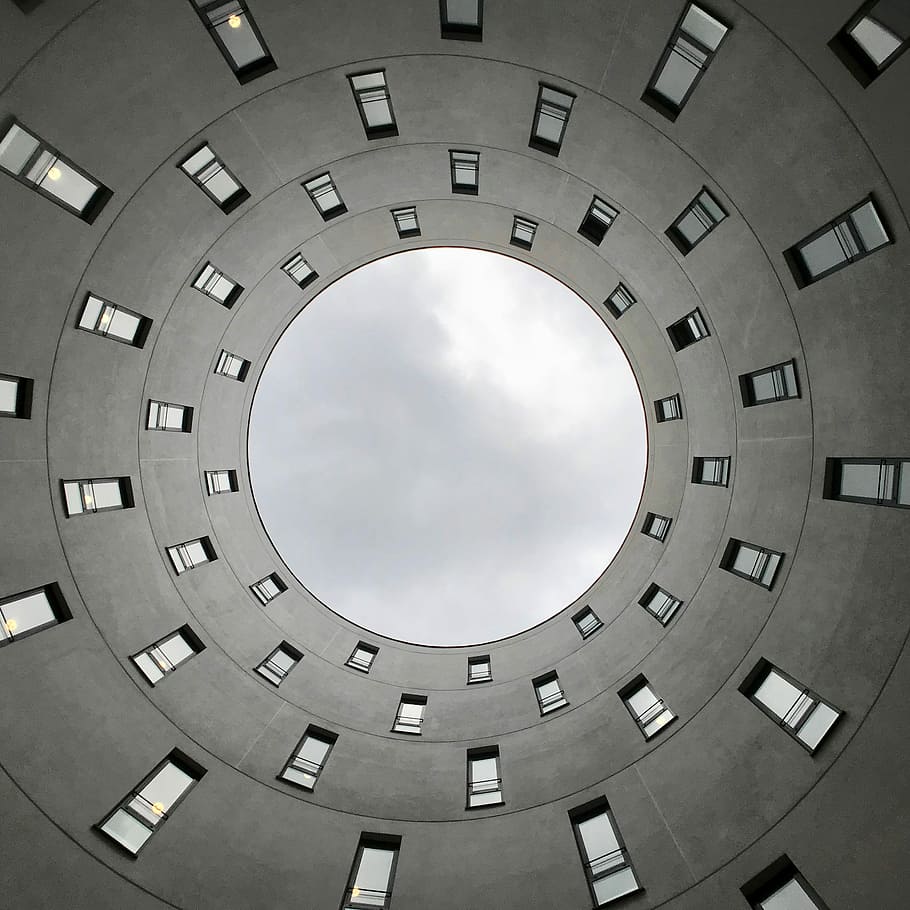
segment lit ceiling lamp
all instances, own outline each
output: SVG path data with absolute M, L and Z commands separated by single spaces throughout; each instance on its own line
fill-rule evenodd
M 241 27 L 242 21 L 240 16 L 236 14 L 231 14 L 227 20 L 230 27 L 236 29 Z
M 47 175 L 51 180 L 56 181 L 60 179 L 62 175 L 61 170 L 56 166 L 52 166 L 48 171 Z
M 153 813 L 157 816 L 162 816 L 164 813 L 164 804 L 160 802 L 153 803 L 152 809 Z
M 15 632 L 18 627 L 18 622 L 14 619 L 9 619 L 4 622 L 4 627 L 9 633 Z

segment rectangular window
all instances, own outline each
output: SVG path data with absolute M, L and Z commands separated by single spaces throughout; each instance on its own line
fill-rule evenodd
M 842 715 L 841 711 L 765 659 L 761 659 L 738 689 L 810 752 L 814 752 Z
M 250 366 L 250 361 L 228 351 L 222 350 L 219 355 L 214 371 L 215 375 L 221 375 L 241 382 L 245 379 Z
M 468 669 L 467 684 L 477 683 L 492 681 L 492 669 L 490 655 L 485 655 L 468 658 Z
M 538 225 L 533 221 L 518 216 L 514 216 L 510 243 L 526 250 L 531 250 Z
M 605 906 L 622 897 L 641 889 L 617 825 L 606 799 L 600 798 L 569 812 L 569 816 L 581 858 L 586 878 L 596 907 Z
M 151 326 L 151 320 L 132 311 L 99 297 L 89 292 L 77 323 L 77 328 L 139 348 L 143 346 Z
M 663 422 L 673 420 L 682 419 L 681 408 L 681 400 L 679 395 L 677 394 L 655 401 L 656 418 L 658 422 Z
M 619 211 L 598 197 L 594 196 L 577 232 L 597 246 L 601 243 L 607 231 L 618 216 Z
M 154 400 L 150 400 L 146 428 L 152 430 L 182 432 L 189 433 L 192 428 L 193 408 L 181 405 Z
M 563 141 L 568 121 L 575 98 L 574 95 L 540 83 L 529 143 L 529 147 L 554 155 L 558 155 Z
M 605 305 L 614 317 L 618 318 L 624 314 L 630 307 L 636 303 L 636 299 L 625 285 L 620 283 L 605 301 Z
M 331 174 L 327 172 L 302 183 L 314 205 L 325 221 L 345 213 L 347 209 L 334 183 Z
M 618 694 L 640 729 L 646 740 L 650 740 L 674 720 L 676 716 L 669 708 L 662 699 L 657 696 L 644 676 L 639 675 L 619 691 Z
M 402 695 L 400 701 L 393 726 L 392 731 L 414 735 L 420 735 L 427 702 L 427 698 L 423 696 L 409 695 Z
M 364 673 L 369 673 L 376 656 L 379 652 L 378 648 L 360 641 L 345 664 Z
M 255 668 L 260 675 L 275 686 L 279 686 L 290 672 L 303 657 L 302 653 L 284 641 Z
M 660 541 L 665 541 L 672 521 L 669 517 L 662 516 L 652 512 L 648 512 L 641 532 Z
M 277 64 L 269 52 L 262 35 L 246 3 L 240 0 L 191 0 L 215 43 L 240 83 L 244 84 L 277 68 Z
M 188 626 L 184 626 L 152 644 L 130 658 L 149 683 L 155 685 L 179 666 L 200 653 L 206 647 Z
M 390 210 L 399 236 L 402 239 L 410 237 L 420 236 L 421 233 L 418 220 L 416 206 L 408 207 Z
M 703 189 L 684 210 L 667 230 L 666 234 L 673 244 L 685 256 L 727 217 L 727 213 L 707 189 Z
M 281 266 L 282 269 L 300 288 L 304 288 L 318 278 L 317 273 L 300 253 L 297 253 Z
M 720 567 L 732 573 L 771 590 L 784 554 L 731 538 L 728 543 L 721 561 Z
M 261 604 L 266 605 L 277 596 L 287 590 L 287 586 L 277 573 L 273 573 L 249 586 L 251 591 Z
M 237 472 L 232 469 L 225 470 L 205 471 L 205 477 L 206 487 L 208 495 L 214 495 L 226 493 L 235 492 L 239 489 L 238 483 Z
M 743 895 L 753 910 L 828 910 L 819 896 L 785 854 L 747 883 L 741 889 Z
M 112 839 L 132 855 L 136 857 L 149 839 L 173 813 L 191 789 L 205 775 L 205 769 L 176 749 L 134 789 L 129 793 L 107 817 L 97 824 L 96 828 Z
M 212 545 L 208 537 L 203 537 L 165 548 L 177 574 L 179 575 L 198 566 L 207 562 L 213 561 L 217 558 Z
M 480 156 L 479 152 L 449 150 L 452 193 L 477 195 L 479 191 L 479 160 Z
M 642 97 L 643 101 L 673 122 L 687 103 L 696 86 L 713 59 L 729 28 L 716 18 L 697 5 L 689 3 L 677 24 Z
M 539 707 L 542 716 L 569 704 L 560 686 L 557 671 L 552 671 L 537 678 L 532 681 Z
M 483 24 L 483 0 L 439 0 L 440 6 L 441 38 L 447 39 L 481 41 Z
M 693 464 L 692 482 L 707 485 L 727 486 L 729 478 L 730 462 L 730 457 L 710 456 L 708 457 L 694 457 Z
M 16 120 L 11 119 L 0 136 L 0 168 L 22 183 L 88 223 L 92 223 L 112 196 L 112 191 L 101 184 Z
M 337 735 L 318 727 L 309 725 L 302 739 L 278 776 L 278 778 L 308 790 L 314 790 L 318 778 L 324 767 L 330 752 L 337 739 Z
M 910 12 L 904 0 L 867 0 L 828 45 L 864 87 L 868 86 L 910 46 Z
M 663 625 L 667 625 L 673 617 L 682 604 L 681 600 L 652 582 L 639 601 L 639 605 L 649 612 Z
M 43 587 L 31 590 L 0 600 L 0 646 L 9 644 L 30 635 L 71 619 L 72 615 L 57 584 L 53 583 Z
M 134 504 L 130 477 L 92 479 L 61 481 L 67 517 L 86 513 L 132 508 Z
M 223 161 L 218 157 L 206 142 L 177 165 L 219 206 L 224 213 L 230 213 L 250 197 L 249 193 L 227 168 Z
M 757 405 L 801 397 L 794 360 L 740 375 L 739 379 L 744 407 L 751 407 Z
M 667 328 L 668 334 L 675 351 L 679 351 L 711 335 L 700 311 L 697 308 Z
M 590 607 L 587 606 L 573 616 L 573 620 L 582 638 L 585 639 L 589 637 L 601 628 L 604 625 Z
M 398 136 L 397 125 L 385 76 L 385 70 L 376 71 L 348 76 L 358 109 L 368 140 Z
M 34 385 L 33 380 L 5 374 L 0 374 L 0 416 L 27 419 L 31 417 L 31 409 L 33 389 Z
M 501 805 L 504 803 L 500 767 L 499 748 L 495 746 L 467 750 L 467 809 Z
M 341 910 L 388 910 L 391 906 L 391 898 L 401 838 L 396 836 L 365 833 L 361 836 L 349 877 Z
M 798 287 L 802 288 L 894 242 L 871 195 L 852 208 L 784 252 L 784 256 Z
M 192 286 L 207 296 L 229 309 L 232 307 L 243 291 L 242 287 L 208 262 L 194 280 Z
M 827 458 L 824 487 L 824 498 L 841 500 L 889 507 L 910 508 L 910 458 Z

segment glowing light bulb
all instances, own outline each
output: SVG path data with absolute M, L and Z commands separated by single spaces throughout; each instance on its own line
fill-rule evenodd
M 233 13 L 228 19 L 228 23 L 230 27 L 236 29 L 240 27 L 242 23 L 241 17 Z
M 360 890 L 359 888 L 355 886 L 352 890 L 352 897 L 358 897 L 360 894 Z
M 157 816 L 162 816 L 164 813 L 164 804 L 160 802 L 153 803 L 152 809 L 153 813 Z
M 85 505 L 90 508 L 93 504 L 93 498 L 91 494 L 86 493 L 84 496 Z
M 14 632 L 18 627 L 18 622 L 14 619 L 8 619 L 4 624 L 5 629 L 9 632 Z
M 60 179 L 62 175 L 61 171 L 58 167 L 52 166 L 48 171 L 48 176 L 51 180 L 56 181 Z
M 105 309 L 101 316 L 100 323 L 101 326 L 106 326 L 110 322 L 111 318 L 111 312 L 109 309 Z

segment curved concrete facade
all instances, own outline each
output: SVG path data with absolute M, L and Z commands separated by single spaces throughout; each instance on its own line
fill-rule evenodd
M 906 597 L 910 512 L 823 498 L 826 458 L 908 456 L 908 138 L 905 113 L 910 55 L 900 58 L 865 90 L 826 44 L 856 10 L 856 0 L 713 0 L 711 10 L 732 28 L 679 119 L 669 122 L 640 99 L 683 8 L 677 1 L 486 2 L 482 43 L 441 39 L 436 2 L 255 0 L 251 7 L 278 69 L 240 86 L 186 0 L 46 0 L 27 16 L 9 2 L 0 13 L 0 118 L 15 117 L 114 191 L 99 217 L 89 225 L 1 173 L 0 372 L 35 381 L 30 419 L 1 419 L 0 478 L 5 523 L 0 600 L 56 581 L 73 619 L 0 648 L 3 707 L 0 890 L 9 907 L 339 907 L 362 831 L 401 836 L 393 909 L 589 908 L 591 899 L 567 812 L 602 795 L 608 800 L 643 889 L 620 903 L 631 908 L 747 908 L 740 887 L 785 852 L 830 908 L 905 908 L 908 788 L 903 770 L 910 727 L 904 696 L 910 683 Z M 640 512 L 619 554 L 586 594 L 537 628 L 474 648 L 433 648 L 390 640 L 358 628 L 312 597 L 282 564 L 257 516 L 245 467 L 248 416 L 259 373 L 280 333 L 318 291 L 359 265 L 406 248 L 468 245 L 514 255 L 562 279 L 600 314 L 628 355 L 646 403 L 650 457 Z M 92 828 L 175 747 L 205 768 L 206 774 L 136 860 Z M 800 290 L 782 252 L 872 193 L 895 243 Z M 771 661 L 845 712 L 815 755 L 806 751 L 738 691 L 760 657 Z M 386 71 L 400 135 L 367 141 L 345 76 L 380 66 Z M 153 320 L 141 350 L 74 328 L 89 291 Z M 177 166 L 207 141 L 251 195 L 226 216 Z M 61 479 L 129 476 L 136 508 L 66 518 Z M 539 81 L 577 95 L 558 158 L 527 145 Z M 207 647 L 152 688 L 128 657 L 186 623 Z M 276 778 L 310 723 L 339 736 L 312 794 Z M 666 731 L 646 742 L 616 692 L 641 672 L 679 717 Z M 505 804 L 465 811 L 465 751 L 499 746 Z M 704 186 L 730 215 L 686 257 L 664 231 Z M 738 376 L 794 358 L 802 397 L 744 409 Z M 752 584 L 718 567 L 730 537 L 785 553 L 772 590 Z M 323 222 L 300 183 L 329 169 L 348 212 Z M 146 431 L 149 398 L 194 407 L 192 433 Z M 245 288 L 230 310 L 191 287 L 208 260 Z M 478 196 L 451 194 L 448 149 L 480 151 Z M 164 548 L 208 535 L 218 559 L 176 576 Z M 252 669 L 284 639 L 305 655 L 277 689 Z M 621 212 L 599 247 L 577 233 L 594 193 Z M 428 698 L 420 739 L 389 732 L 402 692 Z M 711 336 L 675 353 L 665 328 L 699 306 Z M 541 717 L 531 680 L 555 669 L 570 705 Z M 691 483 L 693 456 L 731 456 L 727 488 Z M 665 627 L 638 604 L 652 582 L 684 601 Z M 416 204 L 423 236 L 400 241 L 388 210 Z M 320 277 L 302 291 L 279 267 L 300 250 Z M 239 492 L 207 497 L 203 471 L 236 468 Z M 212 373 L 222 348 L 252 362 L 242 383 Z M 515 213 L 540 222 L 531 252 L 508 245 Z M 276 571 L 289 589 L 263 607 L 248 586 Z M 603 301 L 621 279 L 639 301 L 618 320 Z M 368 676 L 344 665 L 359 640 L 381 649 Z M 466 686 L 467 657 L 490 654 L 493 682 Z M 674 519 L 664 544 L 638 531 L 649 510 Z M 684 420 L 656 423 L 652 401 L 679 393 Z M 570 617 L 589 604 L 605 627 L 583 641 Z

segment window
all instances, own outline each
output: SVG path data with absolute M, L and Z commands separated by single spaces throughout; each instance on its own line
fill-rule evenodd
M 255 669 L 260 675 L 275 686 L 279 686 L 289 673 L 303 657 L 302 653 L 284 641 L 265 658 Z
M 503 805 L 503 798 L 498 746 L 467 749 L 467 809 Z
M 610 295 L 605 302 L 606 307 L 615 318 L 621 317 L 636 301 L 635 297 L 625 285 L 620 283 Z
M 130 345 L 141 348 L 144 344 L 151 326 L 151 320 L 123 307 L 89 293 L 86 299 L 77 323 L 77 328 Z
M 828 910 L 816 892 L 796 868 L 785 854 L 740 889 L 753 910 Z
M 727 217 L 727 213 L 707 189 L 703 189 L 684 210 L 667 230 L 666 234 L 673 244 L 685 256 Z
M 441 38 L 446 39 L 467 40 L 482 41 L 483 11 L 483 0 L 440 0 Z
M 575 99 L 574 95 L 540 83 L 529 143 L 529 147 L 554 155 L 558 155 L 563 141 L 570 113 Z
M 278 778 L 308 790 L 314 790 L 317 780 L 327 760 L 332 747 L 337 739 L 336 735 L 316 726 L 309 725 L 302 739 L 278 776 Z
M 397 125 L 385 76 L 384 70 L 377 71 L 348 76 L 358 109 L 368 140 L 398 136 Z
M 280 577 L 275 573 L 273 573 L 251 585 L 250 589 L 254 595 L 259 600 L 261 604 L 266 605 L 277 596 L 287 590 L 287 586 Z
M 396 836 L 364 833 L 360 838 L 342 904 L 342 910 L 386 910 L 391 907 L 391 898 L 401 838 Z
M 841 716 L 842 712 L 762 657 L 738 689 L 810 752 L 814 752 Z
M 747 580 L 771 589 L 784 554 L 731 538 L 728 543 L 721 561 L 720 567 Z
M 302 183 L 311 200 L 325 221 L 342 214 L 347 211 L 345 204 L 341 198 L 330 174 L 327 172 Z
M 893 242 L 876 204 L 870 196 L 783 253 L 798 287 L 802 288 L 868 255 L 876 250 Z
M 31 417 L 31 409 L 34 380 L 0 373 L 0 416 L 27 419 Z
M 586 878 L 596 907 L 602 907 L 626 895 L 641 889 L 615 820 L 606 800 L 602 797 L 569 812 L 569 816 L 581 858 Z
M 694 4 L 689 4 L 674 30 L 643 95 L 642 100 L 673 122 L 687 103 L 696 86 L 713 59 L 729 28 L 702 8 Z
M 300 253 L 297 253 L 280 267 L 300 288 L 304 288 L 318 278 L 318 274 Z
M 676 716 L 668 707 L 662 699 L 657 696 L 644 676 L 639 675 L 622 689 L 618 694 L 640 729 L 646 740 L 650 740 L 674 720 Z
M 668 334 L 675 351 L 679 351 L 710 335 L 700 310 L 696 309 L 667 328 Z
M 578 231 L 581 235 L 596 245 L 600 244 L 607 231 L 613 223 L 620 212 L 598 197 L 594 195 Z
M 150 400 L 147 418 L 147 429 L 152 430 L 183 432 L 187 433 L 191 431 L 192 426 L 193 408 L 181 405 L 154 400 Z
M 663 625 L 668 624 L 682 604 L 682 601 L 652 582 L 639 601 L 639 605 L 649 612 Z
M 591 636 L 604 625 L 589 606 L 585 606 L 584 608 L 573 616 L 573 620 L 582 638 L 585 639 Z
M 55 149 L 16 120 L 12 118 L 0 136 L 0 168 L 22 183 L 88 223 L 92 224 L 112 196 L 111 191 L 63 156 Z
M 191 0 L 218 48 L 241 84 L 245 83 L 276 69 L 277 65 L 266 47 L 263 37 L 244 0 Z
M 236 492 L 239 488 L 238 483 L 237 473 L 234 469 L 223 470 L 205 471 L 205 482 L 208 495 L 214 495 L 232 492 Z
M 470 684 L 484 682 L 492 681 L 492 672 L 491 661 L 489 655 L 485 655 L 468 658 L 468 670 L 467 683 Z
M 869 85 L 906 50 L 910 42 L 910 15 L 904 0 L 867 0 L 828 45 L 864 87 Z
M 416 207 L 412 206 L 390 210 L 399 236 L 402 239 L 421 235 L 418 219 Z
M 642 531 L 645 535 L 650 536 L 660 541 L 665 541 L 672 521 L 669 517 L 662 516 L 652 512 L 648 512 L 643 526 Z
M 130 477 L 61 481 L 67 517 L 81 514 L 112 510 L 128 509 L 134 507 Z
M 378 648 L 360 641 L 345 664 L 348 666 L 361 671 L 365 673 L 369 673 L 375 658 L 379 652 Z
M 757 405 L 801 397 L 794 360 L 786 362 L 741 375 L 739 379 L 744 407 L 751 407 Z
M 710 456 L 711 457 L 694 457 L 693 464 L 692 482 L 709 485 L 727 486 L 729 478 L 730 457 Z
M 519 216 L 514 216 L 510 243 L 526 250 L 530 250 L 532 246 L 537 227 L 537 223 Z
M 823 498 L 910 509 L 910 458 L 827 458 Z
M 243 288 L 208 262 L 193 281 L 193 287 L 222 305 L 230 309 L 242 293 Z
M 0 646 L 6 645 L 25 637 L 71 619 L 72 615 L 57 584 L 53 583 L 43 587 L 31 590 L 0 600 Z
M 226 215 L 250 198 L 249 193 L 227 168 L 206 142 L 177 165 L 219 206 Z
M 659 422 L 682 419 L 681 408 L 681 402 L 679 394 L 677 394 L 655 401 L 656 420 Z
M 181 752 L 175 749 L 134 789 L 127 795 L 109 815 L 95 827 L 112 839 L 132 855 L 136 857 L 149 839 L 173 813 L 191 789 L 205 775 L 205 770 Z
M 552 671 L 537 678 L 532 681 L 539 707 L 542 716 L 569 704 L 560 686 L 557 671 Z
M 391 732 L 407 733 L 413 735 L 420 735 L 427 701 L 427 697 L 411 695 L 402 695 Z
M 129 658 L 136 666 L 150 684 L 155 685 L 179 666 L 198 654 L 206 647 L 188 626 L 183 626 Z
M 219 355 L 214 371 L 215 375 L 221 375 L 241 382 L 245 380 L 251 362 L 237 355 L 222 349 Z
M 203 537 L 165 548 L 177 574 L 179 575 L 202 564 L 215 560 L 217 556 L 208 537 Z
M 453 193 L 477 195 L 479 191 L 479 164 L 480 154 L 477 152 L 450 150 L 451 189 Z

